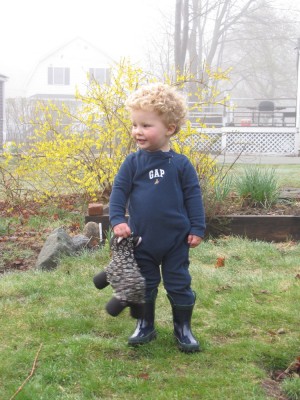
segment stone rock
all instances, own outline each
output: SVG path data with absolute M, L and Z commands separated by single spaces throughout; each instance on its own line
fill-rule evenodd
M 75 251 L 77 252 L 87 247 L 88 244 L 90 240 L 89 238 L 82 234 L 78 234 L 73 237 L 72 238 L 73 243 L 75 247 Z
M 55 229 L 48 237 L 42 248 L 37 260 L 36 269 L 51 270 L 58 266 L 59 260 L 62 255 L 72 255 L 76 252 L 76 248 L 71 237 L 67 233 L 64 228 L 60 227 Z
M 83 235 L 89 239 L 89 241 L 87 245 L 88 248 L 92 248 L 96 246 L 99 246 L 100 242 L 100 238 L 99 225 L 98 223 L 91 221 L 85 225 L 83 231 Z

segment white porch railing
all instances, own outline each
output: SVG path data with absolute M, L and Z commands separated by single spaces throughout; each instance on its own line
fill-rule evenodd
M 299 130 L 295 127 L 219 127 L 221 128 L 199 129 L 199 131 L 207 136 L 211 139 L 211 146 L 208 145 L 206 141 L 200 141 L 200 140 L 192 144 L 200 151 L 209 151 L 213 153 L 244 154 L 256 154 L 294 156 L 299 156 L 300 143 L 299 136 Z

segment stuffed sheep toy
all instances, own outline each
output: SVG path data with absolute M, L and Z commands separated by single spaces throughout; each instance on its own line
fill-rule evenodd
M 97 289 L 102 289 L 111 284 L 115 294 L 113 296 L 106 306 L 106 310 L 110 315 L 115 316 L 119 315 L 122 310 L 126 307 L 130 307 L 130 313 L 133 318 L 139 319 L 143 317 L 144 311 L 145 281 L 141 274 L 134 256 L 134 247 L 138 246 L 143 238 L 137 237 L 131 235 L 129 238 L 122 238 L 113 236 L 110 243 L 112 254 L 112 259 L 108 266 L 101 272 L 95 276 L 93 280 Z

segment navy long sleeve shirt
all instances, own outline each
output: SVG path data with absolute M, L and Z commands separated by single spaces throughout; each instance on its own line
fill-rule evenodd
M 115 178 L 110 200 L 109 214 L 111 227 L 126 222 L 125 216 L 127 206 L 129 213 L 129 225 L 134 234 L 147 238 L 150 242 L 160 240 L 169 242 L 179 236 L 186 236 L 191 233 L 203 238 L 205 230 L 205 216 L 201 191 L 196 171 L 186 156 L 178 154 L 171 150 L 167 152 L 150 152 L 140 150 L 127 156 Z

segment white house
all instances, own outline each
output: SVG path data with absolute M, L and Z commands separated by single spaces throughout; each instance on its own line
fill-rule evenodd
M 82 94 L 84 92 L 88 82 L 88 74 L 101 83 L 109 81 L 109 71 L 113 61 L 109 56 L 98 49 L 88 42 L 81 38 L 76 38 L 55 50 L 39 62 L 31 74 L 26 84 L 25 91 L 27 98 L 52 99 L 50 98 L 61 99 L 73 98 L 77 87 Z

